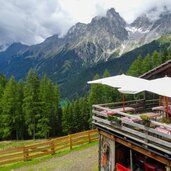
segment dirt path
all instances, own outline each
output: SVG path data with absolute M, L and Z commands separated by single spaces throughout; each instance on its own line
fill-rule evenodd
M 33 166 L 27 166 L 19 169 L 15 169 L 15 171 L 95 171 L 97 170 L 98 162 L 98 145 L 94 145 L 94 146 L 84 149 L 78 151 L 74 151 L 70 153 L 60 157 L 53 158 L 45 162 L 42 162 Z

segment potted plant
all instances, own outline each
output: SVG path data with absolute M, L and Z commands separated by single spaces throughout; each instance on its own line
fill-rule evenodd
M 148 127 L 150 126 L 151 120 L 150 122 L 150 117 L 148 115 L 144 114 L 142 115 L 140 115 L 140 117 L 143 121 L 143 124 Z
M 171 119 L 169 118 L 163 117 L 162 120 L 163 123 L 170 124 L 171 123 Z
M 112 122 L 113 124 L 113 122 L 117 124 L 118 125 L 122 124 L 121 123 L 121 121 L 120 117 L 114 116 L 110 116 L 109 114 L 108 119 L 108 120 Z

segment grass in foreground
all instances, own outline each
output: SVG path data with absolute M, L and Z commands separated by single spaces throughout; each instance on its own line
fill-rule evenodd
M 67 149 L 61 150 L 55 153 L 54 155 L 50 155 L 42 157 L 37 158 L 30 161 L 24 161 L 26 162 L 22 161 L 17 163 L 11 164 L 1 167 L 0 168 L 1 171 L 11 171 L 11 170 L 26 166 L 31 166 L 39 163 L 44 162 L 55 157 L 58 157 L 68 154 L 73 151 L 77 151 L 88 148 L 97 144 L 98 144 L 98 141 L 96 141 L 94 142 L 85 144 L 74 147 L 72 150 Z

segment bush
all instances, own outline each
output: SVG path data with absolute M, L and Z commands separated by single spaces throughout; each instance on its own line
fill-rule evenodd
M 113 121 L 117 123 L 117 124 L 121 124 L 121 120 L 120 117 L 114 116 L 108 116 L 108 120 L 112 122 Z
M 149 122 L 150 118 L 148 115 L 142 114 L 144 115 L 140 115 L 140 118 L 143 120 L 147 121 L 148 120 Z

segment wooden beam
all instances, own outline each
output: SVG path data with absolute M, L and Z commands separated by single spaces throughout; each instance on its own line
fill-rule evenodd
M 99 136 L 100 134 L 99 139 L 99 145 L 98 156 L 99 154 L 98 158 L 99 162 L 98 160 L 98 167 L 99 171 L 101 170 L 101 145 L 102 147 L 101 137 L 102 137 L 100 133 Z
M 130 148 L 131 149 L 140 153 L 153 159 L 166 165 L 170 167 L 171 167 L 171 161 L 163 157 L 149 151 L 133 144 L 131 144 L 131 143 L 119 138 L 114 136 L 114 135 L 109 134 L 103 131 L 99 131 L 100 134 L 108 138 L 121 144 L 125 146 Z
M 166 103 L 166 119 L 168 122 L 168 113 L 169 107 L 168 109 L 169 102 L 168 101 L 168 97 L 165 97 Z
M 132 153 L 132 149 L 130 149 L 130 165 L 131 171 L 133 171 L 133 166 Z

